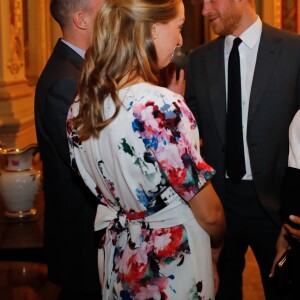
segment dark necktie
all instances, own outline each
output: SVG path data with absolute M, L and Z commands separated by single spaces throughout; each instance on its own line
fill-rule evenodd
M 239 183 L 242 178 L 245 174 L 245 164 L 243 140 L 242 121 L 241 96 L 240 64 L 239 52 L 238 48 L 241 42 L 242 42 L 240 38 L 235 38 L 234 40 L 232 49 L 229 56 L 228 67 L 228 86 L 227 109 L 226 134 L 226 168 L 228 177 L 236 184 Z

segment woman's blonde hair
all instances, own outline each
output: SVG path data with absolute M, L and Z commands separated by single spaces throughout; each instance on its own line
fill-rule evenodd
M 140 77 L 147 82 L 157 84 L 159 69 L 157 63 L 157 54 L 152 39 L 152 25 L 157 22 L 163 23 L 167 23 L 178 15 L 178 6 L 183 0 L 106 0 L 100 10 L 95 21 L 91 43 L 89 48 L 86 53 L 83 73 L 79 84 L 78 97 L 80 104 L 79 114 L 73 121 L 74 126 L 78 129 L 78 133 L 81 140 L 85 140 L 91 136 L 98 136 L 100 131 L 116 118 L 121 106 L 121 102 L 117 94 L 117 89 L 124 76 L 129 76 L 127 81 L 131 81 Z M 103 118 L 103 107 L 104 101 L 108 95 L 111 95 L 116 107 L 116 111 L 112 117 L 106 120 Z

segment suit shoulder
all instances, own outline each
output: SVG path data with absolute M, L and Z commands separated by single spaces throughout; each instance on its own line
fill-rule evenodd
M 55 81 L 59 80 L 68 79 L 72 79 L 77 82 L 79 79 L 81 74 L 82 68 L 71 60 L 64 56 L 62 56 L 54 51 L 50 57 L 43 70 L 40 76 L 39 75 L 38 83 L 43 82 L 48 86 L 52 85 Z
M 192 64 L 205 60 L 206 60 L 208 54 L 212 52 L 217 53 L 223 53 L 224 49 L 224 43 L 225 37 L 221 36 L 217 38 L 204 44 L 203 44 L 197 48 L 196 48 L 189 53 L 188 59 L 190 65 L 192 60 Z
M 294 42 L 296 43 L 300 43 L 300 35 L 289 31 L 284 29 L 280 29 L 272 26 L 265 23 L 263 23 L 263 25 L 262 36 L 265 37 L 270 36 L 274 38 L 275 39 L 283 39 L 286 41 Z
M 224 43 L 224 39 L 226 39 L 222 36 L 218 37 L 217 38 L 203 44 L 191 51 L 190 54 L 192 56 L 196 55 L 197 57 L 197 54 L 206 52 L 213 48 L 218 47 L 223 47 Z

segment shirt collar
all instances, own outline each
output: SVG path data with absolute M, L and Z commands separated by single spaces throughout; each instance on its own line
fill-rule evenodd
M 85 55 L 85 51 L 80 48 L 75 46 L 72 44 L 68 42 L 63 39 L 60 40 L 65 43 L 67 45 L 72 49 L 84 59 Z
M 239 36 L 242 40 L 245 45 L 250 49 L 253 49 L 258 42 L 260 38 L 262 30 L 262 22 L 259 16 L 258 16 L 256 21 Z M 225 51 L 226 53 L 230 53 L 233 43 L 233 41 L 236 37 L 232 35 L 228 35 L 225 39 Z

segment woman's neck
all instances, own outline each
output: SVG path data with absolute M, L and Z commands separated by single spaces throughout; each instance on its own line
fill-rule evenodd
M 131 72 L 129 72 L 122 78 L 117 87 L 119 89 L 133 85 L 138 83 L 145 82 L 145 80 L 140 76 L 139 75 L 135 75 Z

